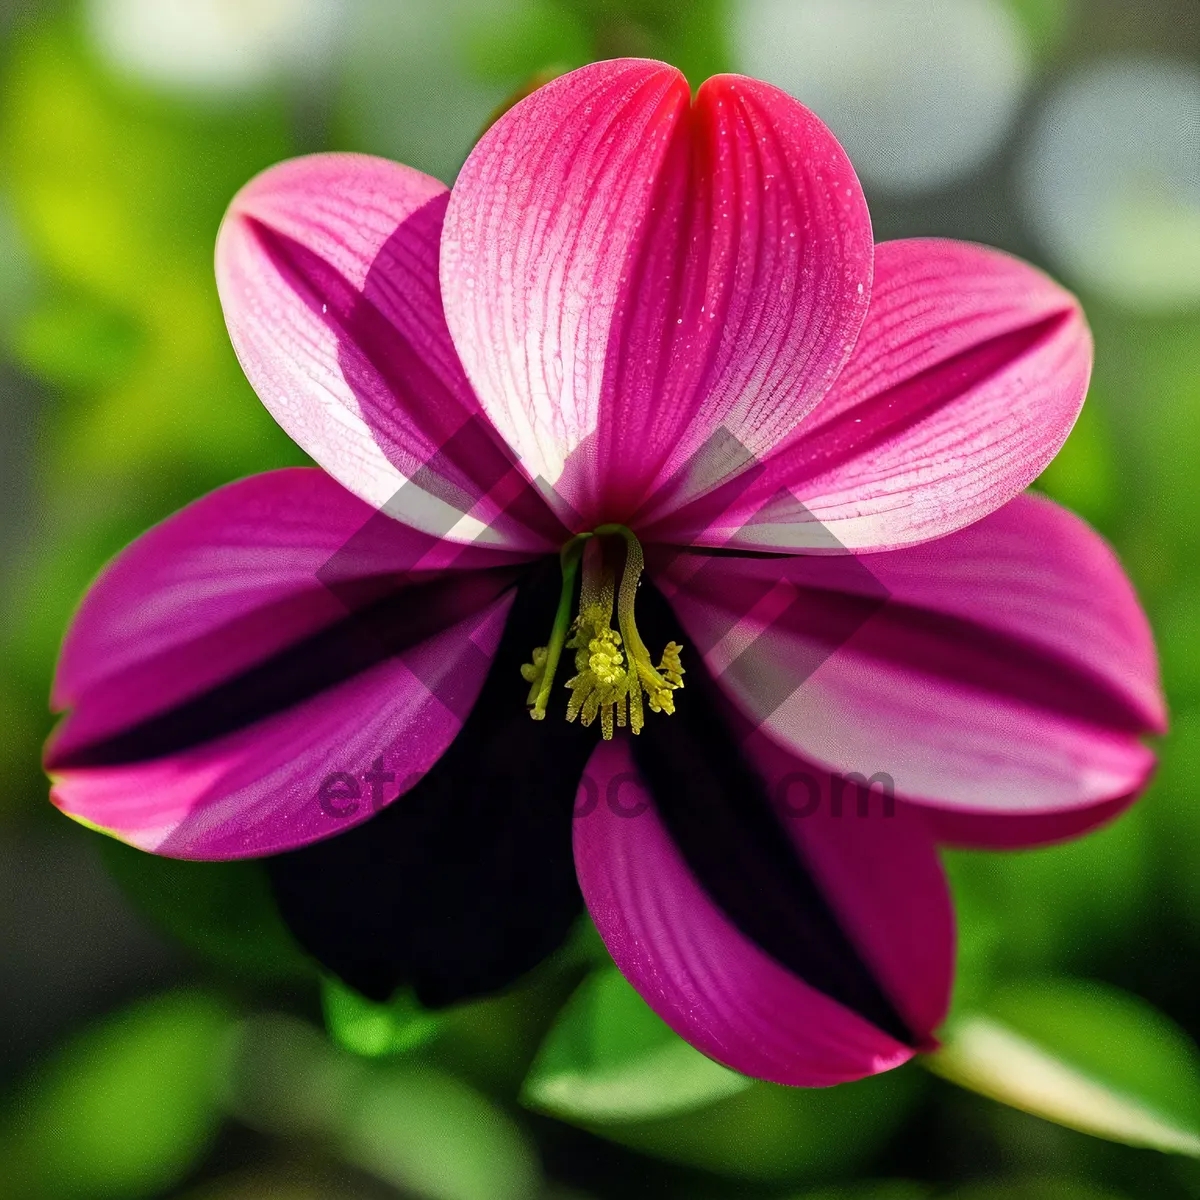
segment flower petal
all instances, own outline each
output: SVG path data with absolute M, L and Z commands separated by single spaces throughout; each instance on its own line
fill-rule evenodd
M 1031 815 L 969 811 L 922 806 L 940 843 L 956 847 L 1001 850 L 1050 845 L 1073 839 L 1109 823 L 1126 810 L 1137 798 L 1137 792 L 1087 807 Z
M 69 710 L 46 751 L 55 802 L 69 814 L 145 849 L 176 857 L 223 858 L 261 855 L 331 835 L 372 814 L 370 804 L 346 802 L 346 793 L 363 790 L 358 780 L 381 755 L 405 788 L 427 771 L 457 734 L 484 679 L 511 601 L 517 566 L 494 549 L 451 547 L 374 512 L 317 469 L 294 469 L 253 477 L 207 495 L 141 537 L 110 564 L 85 599 L 66 637 L 52 702 Z
M 807 790 L 795 801 L 791 785 L 804 778 L 820 792 L 823 777 L 757 734 L 744 747 L 757 782 L 729 789 L 731 758 L 724 748 L 710 753 L 711 739 L 692 741 L 692 759 L 671 760 L 685 775 L 674 790 L 660 776 L 648 786 L 654 758 L 622 740 L 602 744 L 593 756 L 576 806 L 575 853 L 580 882 L 592 917 L 620 969 L 667 1024 L 708 1055 L 748 1075 L 792 1085 L 827 1086 L 894 1067 L 928 1044 L 948 1005 L 953 963 L 953 914 L 932 838 L 921 811 L 903 807 L 837 817 L 825 803 L 808 811 Z M 863 981 L 880 989 L 905 1029 L 888 1032 L 862 1013 L 878 1009 Z M 764 838 L 763 817 L 770 794 L 779 815 Z
M 797 550 L 826 547 L 831 539 L 852 550 L 886 549 L 939 537 L 979 519 L 1021 493 L 1060 449 L 1082 406 L 1092 363 L 1092 339 L 1077 300 L 1039 271 L 1004 253 L 967 243 L 916 238 L 877 245 L 871 306 L 854 352 L 826 399 L 795 429 L 786 442 L 755 467 L 646 534 L 678 543 Z
M 545 630 L 562 582 L 556 562 L 522 582 L 486 683 L 458 737 L 420 783 L 364 826 L 267 861 L 281 913 L 299 942 L 329 970 L 371 998 L 385 1000 L 398 986 L 411 985 L 424 1005 L 442 1005 L 503 989 L 560 945 L 582 907 L 571 854 L 571 810 L 578 783 L 596 738 L 595 732 L 562 720 L 530 721 L 518 669 Z
M 883 771 L 893 779 L 899 796 L 947 809 L 1032 814 L 1090 807 L 1141 790 L 1154 762 L 1141 737 L 1163 728 L 1164 714 L 1152 637 L 1133 591 L 1110 548 L 1080 520 L 1046 500 L 1030 494 L 961 531 L 921 546 L 866 556 L 714 557 L 656 549 L 650 568 L 713 674 L 750 720 L 803 756 L 839 773 Z
M 446 219 L 441 274 L 450 332 L 485 409 L 532 475 L 545 478 L 585 524 L 622 519 L 687 464 L 685 475 L 733 469 L 721 456 L 730 440 L 759 456 L 778 443 L 823 396 L 851 349 L 867 308 L 873 249 L 865 200 L 848 160 L 827 127 L 799 103 L 767 84 L 732 75 L 708 79 L 690 105 L 687 81 L 672 67 L 643 60 L 617 60 L 590 65 L 555 80 L 510 110 L 479 142 L 455 184 Z
M 446 329 L 438 283 L 438 252 L 448 191 L 443 184 L 408 167 L 360 154 L 319 154 L 280 163 L 251 180 L 233 199 L 218 236 L 215 260 L 218 288 L 234 348 L 253 387 L 284 429 L 336 479 L 368 503 L 429 532 L 469 539 L 481 536 L 512 545 L 541 548 L 556 525 L 479 408 Z M 519 505 L 519 518 L 499 514 Z

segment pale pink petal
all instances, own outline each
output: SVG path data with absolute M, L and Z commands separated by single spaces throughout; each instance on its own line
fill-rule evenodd
M 835 771 L 890 774 L 898 795 L 942 808 L 1026 814 L 1085 808 L 1141 789 L 1155 761 L 1142 737 L 1161 730 L 1165 720 L 1152 637 L 1136 596 L 1108 545 L 1081 521 L 1049 501 L 1029 494 L 954 535 L 907 549 L 855 556 L 715 557 L 657 549 L 650 565 L 692 644 L 741 711 L 796 752 Z
M 321 784 L 335 771 L 361 778 L 379 756 L 398 779 L 385 799 L 426 771 L 453 740 L 483 682 L 511 601 L 515 564 L 493 549 L 454 547 L 377 514 L 319 470 L 295 469 L 254 477 L 213 492 L 151 530 L 111 562 L 88 594 L 68 631 L 54 684 L 53 705 L 70 710 L 46 750 L 55 802 L 69 814 L 145 849 L 180 857 L 223 858 L 266 854 L 331 835 L 372 814 L 370 802 L 321 801 Z
M 438 252 L 448 191 L 441 182 L 398 164 L 361 154 L 319 154 L 279 163 L 253 179 L 233 199 L 217 237 L 216 281 L 233 344 L 251 384 L 283 428 L 342 484 L 370 504 L 431 533 L 536 547 L 556 525 L 479 408 L 446 329 L 438 282 Z M 499 514 L 520 503 L 519 519 Z
M 666 1022 L 704 1053 L 748 1075 L 792 1085 L 826 1086 L 888 1069 L 908 1059 L 914 1050 L 794 974 L 742 934 L 708 896 L 672 841 L 635 769 L 626 742 L 618 740 L 597 747 L 580 793 L 575 824 L 575 855 L 581 886 L 591 914 L 618 967 Z M 782 817 L 780 836 L 790 838 L 865 964 L 902 1014 L 917 1046 L 925 1047 L 947 1008 L 953 965 L 953 919 L 932 836 L 920 811 L 899 806 L 891 818 L 883 810 L 835 817 L 826 805 L 806 818 Z M 771 790 L 786 799 L 789 781 L 803 765 L 759 736 L 746 749 Z
M 673 493 L 736 467 L 725 459 L 731 441 L 756 456 L 776 445 L 825 394 L 854 344 L 871 291 L 872 245 L 866 204 L 850 163 L 828 129 L 798 102 L 769 85 L 732 75 L 710 78 L 691 101 L 684 76 L 662 63 L 618 59 L 588 66 L 552 81 L 501 118 L 475 147 L 455 185 L 446 219 L 441 276 L 451 334 L 485 409 L 532 475 L 546 479 L 584 524 L 624 518 L 670 480 Z
M 854 352 L 830 393 L 791 434 L 786 443 L 744 473 L 646 533 L 678 543 L 802 550 L 839 545 L 856 550 L 893 548 L 945 535 L 986 515 L 1019 494 L 1057 454 L 1082 406 L 1092 363 L 1091 335 L 1076 299 L 1036 269 L 1002 252 L 962 242 L 919 239 L 878 244 L 871 305 Z

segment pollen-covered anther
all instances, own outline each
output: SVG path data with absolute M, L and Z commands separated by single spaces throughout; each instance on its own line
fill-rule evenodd
M 576 675 L 565 683 L 572 693 L 567 710 L 567 720 L 578 720 L 587 727 L 600 715 L 603 737 L 612 739 L 614 727 L 626 725 L 626 704 L 630 683 L 621 646 L 621 635 L 609 626 L 612 611 L 596 604 L 585 606 L 574 623 L 573 635 L 566 645 L 575 651 Z
M 642 683 L 647 693 L 649 705 L 652 711 L 673 714 L 674 710 L 673 692 L 684 687 L 682 676 L 685 672 L 681 662 L 682 645 L 672 641 L 667 643 L 657 669 L 656 676 Z
M 658 669 L 659 673 L 676 689 L 681 689 L 684 685 L 682 676 L 685 672 L 681 662 L 682 645 L 671 640 L 665 647 Z

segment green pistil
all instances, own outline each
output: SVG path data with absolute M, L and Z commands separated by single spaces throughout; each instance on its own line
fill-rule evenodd
M 521 667 L 522 677 L 532 684 L 527 702 L 531 709 L 531 716 L 536 720 L 544 719 L 556 670 L 571 627 L 571 610 L 575 584 L 585 544 L 592 535 L 587 532 L 574 538 L 563 547 L 560 556 L 562 587 L 548 646 L 535 648 L 532 662 Z

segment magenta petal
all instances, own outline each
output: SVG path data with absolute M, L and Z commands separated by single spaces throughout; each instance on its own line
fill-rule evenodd
M 108 566 L 86 597 L 68 631 L 54 684 L 53 705 L 69 710 L 46 751 L 55 802 L 69 814 L 146 849 L 178 857 L 225 858 L 268 854 L 328 836 L 372 815 L 363 775 L 378 756 L 397 777 L 385 800 L 427 770 L 454 738 L 483 682 L 511 600 L 511 573 L 495 550 L 454 548 L 380 516 L 317 469 L 292 469 L 249 478 L 206 496 L 145 534 Z M 410 634 L 392 647 L 376 641 L 347 605 L 395 598 Z M 320 787 L 336 771 L 360 780 L 361 802 L 342 797 L 352 786 L 334 786 L 323 801 Z
M 878 244 L 871 304 L 855 350 L 828 396 L 759 467 L 669 522 L 659 534 L 666 541 L 799 550 L 828 544 L 830 535 L 849 549 L 886 549 L 943 536 L 986 515 L 1019 494 L 1057 454 L 1082 406 L 1092 363 L 1092 341 L 1077 300 L 1035 268 L 1001 252 L 962 242 L 919 239 Z
M 372 505 L 430 532 L 474 539 L 486 527 L 489 540 L 539 547 L 554 524 L 540 502 L 528 500 L 521 523 L 496 516 L 527 483 L 481 410 L 464 374 L 445 324 L 438 282 L 438 253 L 448 190 L 438 181 L 397 163 L 356 154 L 319 154 L 280 163 L 254 178 L 234 197 L 220 230 L 216 251 L 217 282 L 230 334 L 243 368 L 262 401 L 289 434 L 343 485 Z
M 743 936 L 705 893 L 667 834 L 634 768 L 627 744 L 619 740 L 597 747 L 580 794 L 574 841 L 578 875 L 589 910 L 617 965 L 659 1015 L 682 1036 L 711 1057 L 749 1075 L 791 1085 L 826 1086 L 889 1069 L 908 1059 L 914 1051 L 803 981 Z M 928 1042 L 947 1009 L 953 964 L 953 919 L 947 890 L 923 813 L 900 806 L 894 816 L 833 816 L 828 809 L 783 822 L 856 947 L 922 1043 Z M 763 777 L 777 783 L 801 764 L 760 736 L 747 749 Z
M 945 809 L 1030 814 L 1091 807 L 1141 790 L 1154 759 L 1141 738 L 1162 729 L 1165 720 L 1152 636 L 1132 588 L 1108 545 L 1077 518 L 1047 500 L 1030 495 L 947 537 L 915 547 L 859 557 L 709 558 L 658 552 L 651 565 L 688 635 L 719 682 L 747 716 L 804 757 L 841 773 L 890 774 L 898 795 Z
M 771 86 L 733 75 L 710 78 L 690 103 L 687 83 L 676 69 L 646 60 L 615 60 L 585 67 L 551 82 L 502 117 L 472 152 L 452 192 L 442 250 L 442 282 L 450 331 L 483 406 L 532 474 L 548 480 L 585 521 L 624 518 L 703 449 L 699 472 L 729 471 L 728 444 L 761 455 L 780 441 L 821 398 L 847 357 L 863 320 L 871 286 L 872 244 L 866 204 L 850 163 L 828 129 L 802 105 Z
M 1017 814 L 972 812 L 923 806 L 934 835 L 940 843 L 956 847 L 999 850 L 1028 848 L 1049 845 L 1073 839 L 1109 823 L 1126 810 L 1137 798 L 1137 792 L 1083 808 L 1028 815 Z

